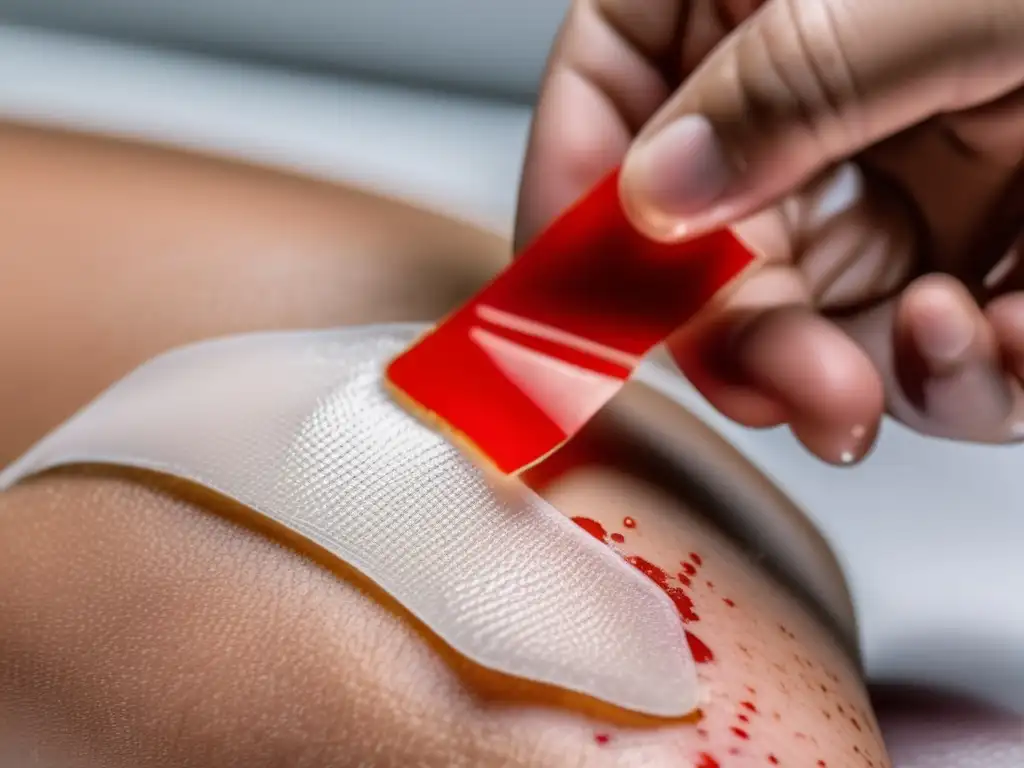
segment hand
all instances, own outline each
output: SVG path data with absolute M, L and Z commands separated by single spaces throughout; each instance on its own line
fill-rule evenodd
M 1014 0 L 690 0 L 576 0 L 554 49 L 534 123 L 520 197 L 517 239 L 521 245 L 616 164 L 623 163 L 622 200 L 635 225 L 654 238 L 672 241 L 729 224 L 765 257 L 763 267 L 728 296 L 707 322 L 679 333 L 668 345 L 683 372 L 723 414 L 750 427 L 788 423 L 803 444 L 825 460 L 848 464 L 870 449 L 883 410 L 924 433 L 983 442 L 1006 442 L 1024 435 L 1024 266 L 1019 263 L 1024 206 L 1024 5 Z

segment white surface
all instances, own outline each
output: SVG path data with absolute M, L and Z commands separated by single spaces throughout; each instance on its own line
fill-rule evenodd
M 464 88 L 494 90 L 517 95 L 531 96 L 542 72 L 546 54 L 570 0 L 4 0 L 0 0 L 0 17 L 13 21 L 58 25 L 63 29 L 119 35 L 131 40 L 155 41 L 237 53 L 271 56 L 329 67 L 356 68 L 362 72 L 414 82 L 433 81 Z
M 110 129 L 287 165 L 331 177 L 368 183 L 434 207 L 457 208 L 467 216 L 509 230 L 528 115 L 518 108 L 358 86 L 330 80 L 303 79 L 179 58 L 85 45 L 0 28 L 0 112 Z M 786 433 L 744 431 L 715 416 L 693 391 L 681 383 L 678 396 L 730 439 L 802 504 L 832 542 L 846 568 L 860 614 L 866 661 L 876 679 L 939 664 L 952 686 L 1024 710 L 1024 458 L 1024 447 L 1004 448 L 956 445 L 919 437 L 893 425 L 886 426 L 879 449 L 862 468 L 836 470 L 811 460 Z M 919 636 L 920 627 L 947 627 L 942 636 Z

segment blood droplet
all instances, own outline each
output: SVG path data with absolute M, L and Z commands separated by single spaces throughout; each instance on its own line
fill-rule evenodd
M 731 727 L 730 730 L 739 738 L 745 740 L 749 740 L 750 737 L 747 731 L 744 730 L 737 727 Z
M 721 768 L 719 762 L 709 754 L 705 753 L 701 753 L 699 756 L 699 761 L 695 768 Z
M 691 632 L 687 631 L 686 638 L 692 655 L 696 664 L 706 664 L 714 661 L 714 655 L 710 648 L 698 637 Z
M 697 622 L 701 619 L 694 609 L 694 604 L 692 600 L 683 589 L 676 587 L 668 587 L 664 589 L 675 605 L 682 619 L 686 623 L 692 623 Z
M 598 733 L 594 735 L 595 741 L 598 745 L 603 746 L 607 745 L 611 740 L 611 735 L 604 733 Z
M 605 542 L 608 533 L 600 522 L 584 517 L 573 517 L 572 521 L 585 531 L 600 541 Z
M 683 563 L 683 572 L 689 576 L 695 576 L 697 572 L 696 568 L 693 564 L 689 563 Z
M 621 544 L 625 542 L 625 538 L 622 534 L 618 533 L 611 533 L 610 538 L 613 542 Z
M 722 600 L 728 607 L 732 607 L 732 608 L 736 607 L 736 602 L 729 598 L 726 598 Z
M 703 564 L 703 560 L 698 554 L 694 553 L 690 553 L 690 557 L 692 561 L 695 565 L 700 566 Z
M 739 705 L 748 711 L 756 714 L 758 711 L 756 705 L 748 701 L 744 701 Z
M 635 520 L 631 517 L 625 517 L 623 521 L 623 526 L 628 529 L 635 529 L 637 524 Z

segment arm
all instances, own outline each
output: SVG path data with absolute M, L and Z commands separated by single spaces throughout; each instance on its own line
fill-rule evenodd
M 177 766 L 525 766 L 722 765 L 844 764 L 855 749 L 883 764 L 882 747 L 856 667 L 815 616 L 712 523 L 716 512 L 694 494 L 604 450 L 621 442 L 621 431 L 611 422 L 588 431 L 576 455 L 538 483 L 565 514 L 586 517 L 623 536 L 626 551 L 674 574 L 690 563 L 700 639 L 714 657 L 700 666 L 709 701 L 699 721 L 655 722 L 530 684 L 501 678 L 450 653 L 363 579 L 212 496 L 140 473 L 82 468 L 42 477 L 0 496 L 0 722 L 0 743 L 15 764 L 109 768 Z M 5 446 L 11 457 L 46 428 L 144 358 L 187 340 L 235 331 L 436 316 L 472 289 L 504 259 L 503 243 L 459 225 L 356 193 L 251 169 L 142 149 L 15 131 L 7 135 L 38 151 L 19 154 L 26 185 L 46 168 L 47 185 L 68 191 L 56 204 L 25 193 L 23 223 L 5 231 L 19 267 L 41 287 L 29 301 L 0 301 L 0 352 L 6 373 L 0 418 L 21 426 Z M 679 432 L 696 427 L 678 408 L 664 410 Z M 42 394 L 26 419 L 25 392 Z M 63 226 L 39 226 L 44 209 Z

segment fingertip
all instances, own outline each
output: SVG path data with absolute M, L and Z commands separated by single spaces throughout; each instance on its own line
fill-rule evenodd
M 672 359 L 686 378 L 716 410 L 727 418 L 745 427 L 756 429 L 765 429 L 787 423 L 789 414 L 785 406 L 777 400 L 754 388 L 747 382 L 737 367 L 730 342 L 743 322 L 733 318 L 731 322 L 723 322 L 698 334 L 683 333 L 669 340 L 667 346 Z
M 713 407 L 728 418 L 747 427 L 765 428 L 787 423 L 801 443 L 822 460 L 837 465 L 848 465 L 861 461 L 875 441 L 884 407 L 884 391 L 879 375 L 863 351 L 838 328 L 806 307 L 786 307 L 743 318 L 734 317 L 697 335 L 681 335 L 668 345 L 681 370 Z
M 624 210 L 637 229 L 655 240 L 670 242 L 692 237 L 727 225 L 735 216 L 727 194 L 739 174 L 739 169 L 720 140 L 712 123 L 701 114 L 689 114 L 674 119 L 648 136 L 641 136 L 628 152 L 622 166 L 620 194 Z
M 1000 297 L 992 302 L 986 307 L 985 312 L 993 331 L 998 346 L 1003 356 L 1019 378 L 1024 375 L 1024 292 L 1014 292 Z
M 790 428 L 794 436 L 806 449 L 824 462 L 838 466 L 853 466 L 862 462 L 876 442 L 880 424 L 880 414 L 869 422 L 855 424 L 851 427 L 842 427 L 838 425 L 810 419 L 791 423 Z
M 949 275 L 935 274 L 919 278 L 905 290 L 896 317 L 896 333 L 901 337 L 900 342 L 905 345 L 912 345 L 932 373 L 940 373 L 960 366 L 979 344 L 984 346 L 984 329 L 980 327 L 981 314 L 973 297 L 960 281 Z
M 737 345 L 736 354 L 739 365 L 754 388 L 783 405 L 794 434 L 810 451 L 826 462 L 845 466 L 860 461 L 872 446 L 885 405 L 884 388 L 879 374 L 863 350 L 837 327 L 808 308 L 799 307 L 768 312 L 752 324 Z
M 963 439 L 987 440 L 1001 431 L 1014 406 L 1014 396 L 1001 359 L 996 330 L 968 290 L 959 280 L 947 275 L 930 275 L 919 279 L 906 289 L 897 312 L 894 334 L 897 374 L 906 397 L 931 424 L 929 430 Z M 1008 314 L 997 309 L 990 316 L 1003 322 L 1009 322 Z

